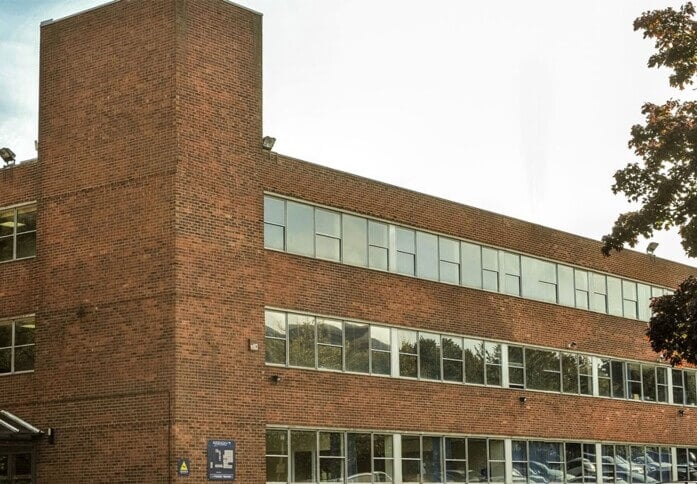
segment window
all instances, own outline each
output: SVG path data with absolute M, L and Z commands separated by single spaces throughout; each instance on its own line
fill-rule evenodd
M 485 247 L 481 247 L 482 256 L 481 254 L 482 264 L 482 287 L 485 289 L 498 292 L 499 288 L 498 278 L 499 276 L 499 271 L 498 250 L 492 249 Z
M 508 350 L 509 378 L 509 388 L 525 388 L 525 371 L 524 350 L 522 347 L 509 345 Z
M 439 280 L 439 273 L 438 236 L 422 232 L 416 232 L 416 276 L 420 278 L 435 280 Z
M 460 284 L 460 245 L 458 241 L 441 237 L 439 237 L 439 273 L 440 281 L 455 284 Z
M 264 198 L 264 243 L 265 247 L 274 249 L 285 250 L 285 202 L 286 201 L 266 196 Z
M 637 286 L 638 314 L 638 319 L 645 321 L 649 321 L 651 314 L 650 301 L 651 303 L 651 290 L 650 286 L 644 284 L 638 283 Z
M 36 205 L 31 205 L 7 209 L 0 209 L 0 262 L 36 256 Z
M 291 431 L 291 443 L 290 447 L 291 463 L 291 482 L 297 483 L 304 482 L 316 482 L 316 467 L 314 464 L 317 457 L 317 441 L 315 432 L 305 431 Z
M 346 465 L 349 482 L 363 482 L 362 479 L 369 483 L 373 479 L 377 482 L 392 482 L 394 457 L 393 448 L 393 435 L 385 435 L 365 433 L 347 433 L 347 456 Z
M 657 397 L 657 401 L 662 402 L 668 402 L 668 378 L 667 374 L 668 370 L 666 367 L 655 367 L 656 375 Z
M 343 480 L 345 459 L 344 456 L 344 435 L 340 432 L 319 432 L 319 478 L 320 482 L 334 482 Z
M 618 316 L 623 316 L 622 284 L 622 282 L 619 278 L 607 276 L 607 301 L 608 307 L 607 314 Z
M 286 364 L 286 314 L 280 312 L 266 311 L 265 316 L 266 355 L 266 362 L 276 364 Z
M 284 430 L 266 430 L 266 482 L 287 482 L 288 478 L 288 433 Z
M 371 352 L 372 374 L 391 375 L 391 332 L 390 328 L 383 327 L 372 325 L 370 328 L 370 340 Z
M 286 243 L 286 249 L 290 252 L 308 256 L 315 256 L 314 243 L 314 211 L 313 207 L 287 200 L 286 205 L 287 226 Z
M 612 381 L 612 396 L 616 398 L 625 398 L 625 363 L 618 361 L 611 361 Z
M 435 334 L 419 332 L 419 361 L 420 365 L 419 376 L 424 379 L 439 380 L 441 379 L 440 363 L 441 359 L 440 348 L 440 336 Z
M 637 319 L 638 312 L 637 303 L 637 284 L 631 281 L 623 280 L 622 283 L 623 311 L 624 317 L 629 318 Z
M 643 398 L 644 400 L 649 401 L 656 401 L 657 398 L 656 393 L 657 388 L 656 383 L 656 368 L 652 366 L 642 365 Z
M 588 272 L 574 268 L 575 299 L 575 307 L 583 309 L 589 309 L 589 289 Z M 605 302 L 600 300 L 600 295 L 595 297 L 597 307 L 603 306 L 602 312 L 606 311 L 604 308 Z M 600 286 L 600 282 L 597 281 L 593 283 Z M 604 293 L 604 286 L 603 288 L 603 295 Z
M 4 374 L 30 371 L 34 369 L 35 359 L 35 347 L 34 343 L 35 321 L 33 317 L 19 319 L 0 321 L 0 374 Z
M 343 333 L 342 322 L 333 320 L 317 318 L 317 348 L 318 368 L 341 370 L 343 369 Z
M 503 292 L 507 294 L 519 296 L 521 288 L 521 273 L 520 256 L 509 252 L 499 251 L 503 258 Z
M 606 313 L 607 311 L 607 291 L 606 278 L 604 275 L 595 273 L 589 273 L 590 281 L 589 279 L 591 289 L 590 298 L 590 309 L 597 312 Z
M 370 328 L 368 324 L 356 323 L 346 321 L 345 326 L 346 365 L 346 371 L 365 373 L 369 373 L 369 343 L 370 345 L 369 334 Z
M 547 351 L 527 348 L 525 352 L 527 388 L 541 390 L 554 391 L 559 392 L 561 388 L 560 385 L 560 378 L 561 374 L 559 352 Z
M 315 319 L 314 317 L 288 313 L 287 317 L 288 325 L 289 355 L 289 364 L 293 366 L 310 367 L 315 368 Z
M 497 343 L 485 342 L 484 346 L 486 358 L 486 385 L 502 386 L 502 370 L 501 345 Z
M 341 255 L 341 218 L 339 213 L 317 208 L 315 211 L 315 237 L 316 257 L 329 260 L 340 261 Z
M 368 264 L 368 243 L 367 220 L 363 218 L 346 214 L 342 214 L 342 240 L 343 244 L 342 251 L 343 251 L 342 258 L 343 263 L 366 267 Z
M 444 439 L 445 447 L 445 469 L 448 482 L 466 482 L 467 470 L 467 446 L 465 438 L 446 438 Z
M 557 301 L 557 275 L 556 264 L 528 257 L 522 257 L 522 265 L 523 297 L 554 303 Z
M 463 343 L 465 358 L 465 379 L 466 383 L 484 384 L 485 380 L 484 375 L 484 356 L 485 352 L 484 347 L 484 342 L 479 340 L 464 339 Z
M 558 303 L 565 306 L 574 307 L 575 305 L 574 268 L 558 264 L 557 264 L 558 295 Z
M 480 288 L 482 287 L 482 248 L 478 245 L 466 242 L 460 242 L 461 256 L 461 277 L 462 285 L 471 287 Z
M 399 274 L 415 275 L 416 254 L 415 237 L 415 233 L 413 230 L 397 227 L 395 232 L 396 242 L 396 269 Z
M 32 453 L 27 450 L 16 452 L 11 452 L 4 451 L 0 452 L 0 483 L 17 484 L 28 484 L 33 483 L 36 476 L 33 470 L 32 459 Z
M 458 338 L 450 336 L 443 336 L 442 339 L 443 365 L 443 379 L 447 381 L 463 382 L 463 353 L 462 338 Z
M 388 271 L 388 251 L 389 243 L 388 228 L 387 224 L 372 221 L 368 221 L 368 264 L 371 268 Z
M 399 372 L 400 376 L 416 378 L 418 377 L 418 356 L 417 333 L 416 331 L 403 330 L 398 330 L 399 352 Z
M 600 396 L 610 397 L 612 394 L 612 389 L 611 364 L 610 360 L 603 359 L 597 361 L 598 385 L 598 392 Z
M 641 400 L 642 398 L 641 365 L 636 363 L 626 363 L 627 375 L 627 398 L 637 400 Z
M 401 461 L 402 467 L 402 474 L 403 482 L 408 483 L 421 483 L 421 474 L 422 474 L 420 437 L 413 435 L 404 435 L 402 438 L 402 457 Z

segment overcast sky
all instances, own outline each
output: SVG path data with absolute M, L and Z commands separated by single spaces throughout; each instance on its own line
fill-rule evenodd
M 629 208 L 621 198 L 611 194 L 612 174 L 634 158 L 627 145 L 631 125 L 641 121 L 640 107 L 645 100 L 660 103 L 671 97 L 695 98 L 695 91 L 681 92 L 668 88 L 667 72 L 645 68 L 653 43 L 632 30 L 632 22 L 642 11 L 668 6 L 679 7 L 680 2 L 647 0 L 520 1 L 408 0 L 243 0 L 237 2 L 264 14 L 264 133 L 278 138 L 274 150 L 284 154 L 595 239 L 608 232 L 618 213 Z M 0 0 L 0 145 L 12 147 L 20 159 L 33 158 L 37 131 L 39 22 L 51 18 L 55 19 L 105 3 L 100 0 Z M 676 236 L 657 234 L 658 256 L 696 265 L 684 256 Z

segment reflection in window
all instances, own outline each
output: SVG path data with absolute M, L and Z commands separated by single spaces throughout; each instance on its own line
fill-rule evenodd
M 286 364 L 286 328 L 285 313 L 270 311 L 265 311 L 265 318 L 266 354 L 266 362 L 277 364 Z
M 372 374 L 390 375 L 391 371 L 391 333 L 389 328 L 372 325 L 370 329 L 371 337 Z
M 522 257 L 522 263 L 523 297 L 549 302 L 553 303 L 557 301 L 557 281 L 556 264 L 550 262 L 528 257 Z
M 464 338 L 463 345 L 465 352 L 465 375 L 467 383 L 484 384 L 485 380 L 484 375 L 484 363 L 485 357 L 484 342 L 479 340 L 472 340 Z
M 527 388 L 550 391 L 560 391 L 560 360 L 558 352 L 532 349 L 527 348 L 525 352 L 525 359 L 527 367 Z
M 522 347 L 508 345 L 508 352 L 509 376 L 509 388 L 525 388 L 525 368 L 524 351 Z
M 301 431 L 291 431 L 291 443 L 290 447 L 291 457 L 291 482 L 315 482 L 315 467 L 314 463 L 316 458 L 316 436 L 315 432 Z
M 500 252 L 503 256 L 503 291 L 505 294 L 520 296 L 521 280 L 520 255 L 502 251 Z
M 346 370 L 354 372 L 369 373 L 369 332 L 370 328 L 368 324 L 356 323 L 346 321 L 345 327 L 346 363 Z
M 34 341 L 35 325 L 35 319 L 32 317 L 13 320 L 8 320 L 0 321 L 0 374 L 5 374 L 19 372 L 30 371 L 34 369 L 35 355 L 35 345 Z
M 287 222 L 286 247 L 289 252 L 310 256 L 314 256 L 314 211 L 313 207 L 290 201 L 286 201 L 286 208 Z
M 344 445 L 343 433 L 337 432 L 319 432 L 319 475 L 320 481 L 334 481 L 343 480 L 344 474 Z
M 421 332 L 419 334 L 419 352 L 420 370 L 419 377 L 426 379 L 441 380 L 440 369 L 441 356 L 440 351 L 440 335 Z
M 443 336 L 442 339 L 443 365 L 443 379 L 446 381 L 463 382 L 463 366 L 464 362 L 463 357 L 463 352 L 462 339 L 450 336 Z
M 266 482 L 286 482 L 288 479 L 288 450 L 287 431 L 283 430 L 266 430 Z
M 486 370 L 486 385 L 502 386 L 502 373 L 501 369 L 502 365 L 501 354 L 501 344 L 490 342 L 485 342 Z
M 264 241 L 265 247 L 274 249 L 285 250 L 285 201 L 269 197 L 264 197 Z
M 417 334 L 415 331 L 403 330 L 398 330 L 397 334 L 399 347 L 399 368 L 400 376 L 412 377 L 414 378 L 418 377 L 418 357 Z
M 288 328 L 289 350 L 289 364 L 292 366 L 311 367 L 315 367 L 315 318 L 313 317 L 289 313 L 287 316 Z
M 317 336 L 318 368 L 341 370 L 343 369 L 343 326 L 341 321 L 330 320 L 326 319 L 317 319 Z
M 0 210 L 0 262 L 16 259 L 36 256 L 36 206 L 32 205 L 9 209 L 4 209 Z

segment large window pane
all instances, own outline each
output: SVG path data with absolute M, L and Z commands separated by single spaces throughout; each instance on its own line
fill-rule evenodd
M 579 384 L 578 361 L 577 354 L 562 353 L 562 391 L 566 393 L 579 393 Z
M 574 269 L 575 301 L 576 308 L 589 309 L 589 273 L 586 271 Z M 596 304 L 602 307 L 602 311 L 599 307 L 594 309 L 597 311 L 605 312 L 605 304 L 604 297 L 599 294 L 596 297 Z M 598 281 L 595 281 L 593 286 L 601 288 L 602 294 L 605 294 L 604 284 Z
M 651 296 L 651 290 L 650 286 L 643 284 L 639 283 L 637 286 L 638 312 L 638 319 L 645 321 L 649 321 L 651 314 L 650 304 Z
M 534 389 L 552 391 L 560 391 L 560 361 L 558 352 L 531 349 L 527 348 L 525 352 L 527 388 Z
M 462 438 L 445 438 L 445 460 L 446 482 L 466 482 L 467 472 L 467 447 L 466 439 Z
M 612 396 L 612 373 L 611 364 L 610 360 L 601 359 L 603 360 L 598 360 L 597 366 L 598 380 L 598 387 L 599 395 L 608 397 Z
M 419 350 L 420 372 L 420 377 L 425 379 L 440 380 L 440 363 L 441 359 L 440 350 L 440 336 L 436 334 L 426 333 L 419 332 Z
M 523 297 L 554 303 L 557 301 L 557 286 L 556 265 L 553 263 L 529 257 L 521 257 L 523 291 L 522 292 Z
M 626 395 L 625 390 L 625 367 L 624 362 L 614 361 L 611 363 L 612 379 L 612 396 L 616 398 L 625 398 Z
M 341 321 L 337 321 L 325 319 L 317 319 L 318 363 L 318 368 L 341 370 L 343 369 L 343 330 Z
M 641 365 L 637 363 L 626 363 L 627 377 L 627 398 L 637 400 L 641 400 L 642 398 L 641 369 Z
M 456 284 L 460 284 L 460 245 L 458 241 L 441 237 L 439 237 L 439 273 L 440 281 Z
M 265 318 L 266 354 L 266 363 L 282 364 L 286 364 L 286 326 L 285 313 L 272 311 L 265 311 Z
M 443 379 L 447 381 L 463 382 L 463 354 L 462 339 L 448 336 L 444 336 L 442 339 L 443 363 Z
M 442 478 L 442 473 L 441 464 L 442 460 L 441 451 L 441 437 L 428 437 L 424 436 L 422 439 L 422 457 L 423 475 L 422 482 L 427 483 L 440 483 Z
M 399 367 L 400 376 L 403 376 L 416 378 L 418 375 L 418 356 L 417 335 L 416 331 L 400 330 L 398 332 L 399 350 Z
M 487 290 L 495 291 L 499 291 L 499 284 L 498 280 L 499 276 L 498 250 L 485 247 L 481 247 L 482 257 L 482 287 Z
M 371 339 L 372 373 L 374 374 L 391 375 L 391 332 L 390 328 L 375 326 L 374 325 L 370 327 Z
M 304 431 L 291 431 L 291 482 L 315 482 L 316 445 L 316 433 Z
M 287 314 L 289 345 L 289 364 L 294 366 L 311 367 L 315 367 L 315 317 L 292 314 Z
M 266 482 L 287 482 L 288 478 L 288 452 L 287 431 L 283 430 L 266 430 Z
M 482 288 L 482 270 L 481 247 L 478 245 L 466 242 L 460 242 L 461 254 L 461 284 L 469 287 Z
M 655 367 L 646 365 L 642 365 L 643 394 L 643 399 L 647 401 L 656 401 L 656 386 L 655 371 Z
M 284 250 L 285 224 L 285 201 L 266 196 L 264 198 L 264 221 L 265 247 Z
M 558 300 L 559 304 L 567 306 L 574 307 L 575 305 L 574 269 L 570 267 L 559 264 L 557 266 L 558 292 Z
M 636 319 L 638 315 L 637 300 L 637 283 L 630 281 L 624 280 L 622 281 L 623 309 L 624 317 L 629 318 Z
M 365 324 L 355 323 L 346 321 L 345 326 L 346 367 L 346 371 L 369 373 L 369 325 Z
M 291 201 L 287 201 L 287 251 L 295 253 L 310 256 L 314 256 L 314 211 L 313 207 Z
M 341 218 L 339 213 L 317 208 L 315 211 L 315 227 L 316 235 L 315 239 L 316 249 L 316 257 L 330 260 L 339 261 L 341 257 L 340 248 L 341 229 L 340 222 Z
M 525 388 L 524 349 L 521 347 L 509 345 L 508 350 L 509 378 L 509 388 Z
M 438 271 L 439 264 L 438 247 L 438 236 L 422 232 L 416 232 L 416 275 L 421 278 L 436 280 L 439 278 Z
M 368 239 L 369 243 L 368 260 L 369 267 L 382 270 L 388 270 L 388 249 L 389 245 L 388 240 L 388 228 L 387 224 L 373 221 L 368 221 Z
M 420 436 L 414 436 L 404 435 L 402 438 L 402 475 L 404 483 L 420 483 L 422 474 Z
M 603 274 L 589 273 L 591 292 L 590 308 L 591 310 L 603 313 L 607 313 L 607 291 L 606 278 Z M 578 303 L 578 297 L 577 299 L 577 305 Z
M 538 476 L 538 479 L 530 479 L 535 482 L 542 482 L 541 479 L 549 483 L 564 483 L 564 478 L 562 448 L 562 444 L 553 442 L 528 442 L 529 452 L 529 470 L 531 476 Z
M 479 340 L 463 339 L 463 345 L 465 352 L 465 368 L 466 382 L 469 383 L 484 384 L 484 361 L 485 359 L 484 342 Z
M 607 292 L 608 310 L 608 314 L 619 316 L 623 316 L 622 288 L 620 279 L 615 277 L 607 276 Z
M 342 240 L 343 248 L 342 260 L 344 263 L 366 267 L 368 264 L 368 243 L 367 220 L 363 218 L 346 214 L 342 214 Z
M 502 251 L 499 252 L 503 255 L 503 292 L 510 295 L 515 295 L 517 296 L 521 294 L 521 278 L 520 255 Z
M 335 482 L 339 480 L 343 480 L 344 472 L 343 433 L 337 432 L 319 432 L 319 453 L 320 457 L 319 466 L 319 474 L 320 482 Z
M 468 474 L 470 482 L 476 481 L 477 476 L 480 480 L 485 482 L 489 480 L 488 464 L 487 441 L 484 439 L 467 439 L 468 453 Z
M 485 342 L 484 349 L 485 347 L 486 369 L 486 385 L 502 386 L 502 374 L 501 345 L 497 343 L 489 342 Z
M 372 454 L 371 447 L 371 435 L 368 433 L 347 433 L 347 474 L 349 477 L 359 475 L 370 475 L 371 471 Z
M 395 229 L 396 245 L 396 256 L 397 272 L 402 274 L 411 275 L 415 275 L 415 254 L 416 250 L 415 241 L 415 231 L 408 229 L 398 227 Z

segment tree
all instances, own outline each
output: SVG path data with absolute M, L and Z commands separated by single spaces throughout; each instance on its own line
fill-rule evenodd
M 640 236 L 649 238 L 655 230 L 678 228 L 684 250 L 691 257 L 697 257 L 697 102 L 671 99 L 661 105 L 645 103 L 641 109 L 646 122 L 632 126 L 629 146 L 641 161 L 631 163 L 614 174 L 613 194 L 622 193 L 631 201 L 639 204 L 640 209 L 619 215 L 610 234 L 603 237 L 602 253 L 608 256 L 613 251 L 621 251 L 625 244 L 635 247 Z M 670 8 L 645 12 L 634 21 L 634 29 L 643 31 L 644 38 L 654 39 L 656 52 L 649 58 L 648 67 L 665 67 L 672 71 L 669 77 L 669 85 L 681 90 L 693 84 L 697 75 L 697 23 L 694 6 L 690 1 L 678 10 Z M 697 280 L 691 277 L 682 283 L 674 294 L 656 298 L 652 302 L 653 313 L 647 332 L 652 348 L 673 364 L 688 363 L 697 364 Z

